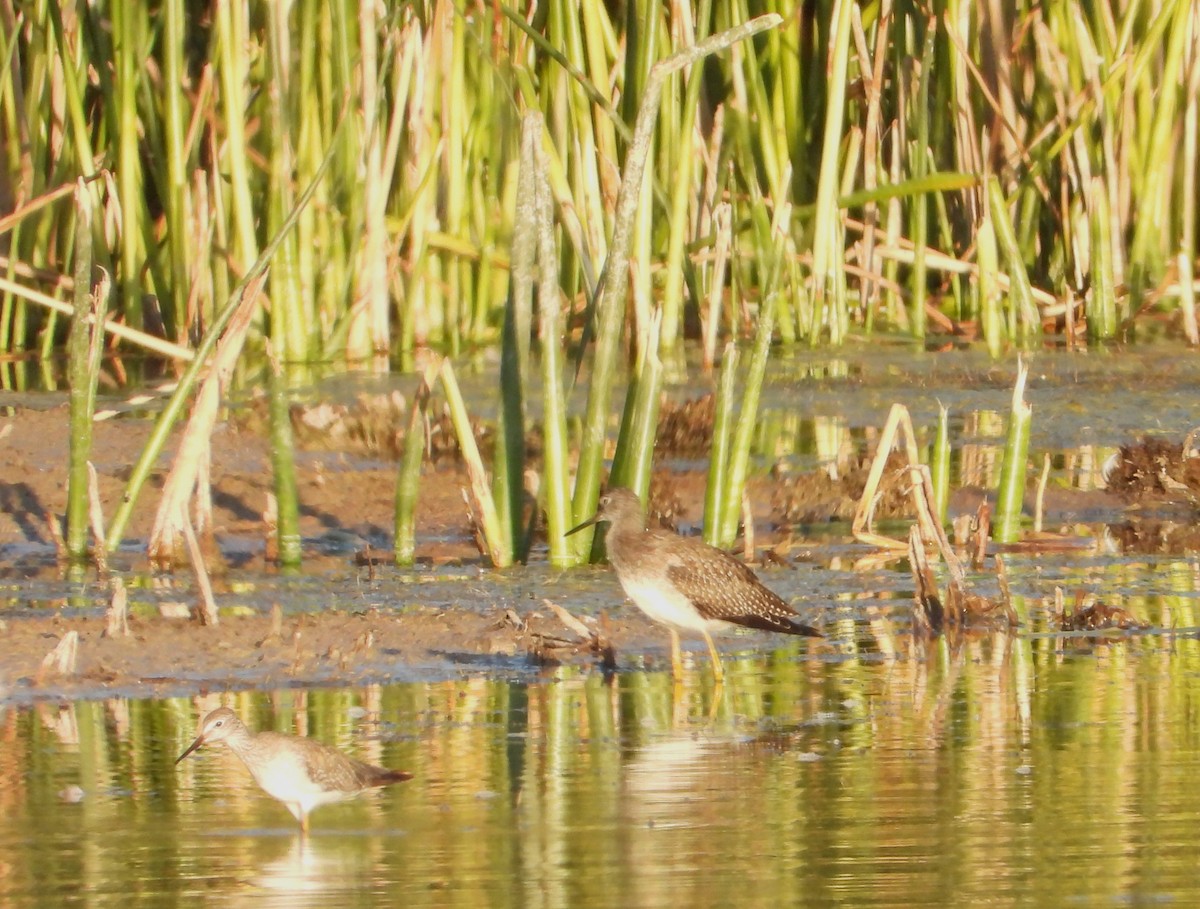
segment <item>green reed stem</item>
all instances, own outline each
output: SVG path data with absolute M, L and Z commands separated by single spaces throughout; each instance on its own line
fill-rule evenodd
M 984 213 L 977 229 L 976 238 L 978 270 L 976 288 L 982 335 L 992 357 L 999 357 L 1004 347 L 1006 337 L 1005 324 L 1001 307 L 1001 292 L 999 284 L 999 261 L 995 234 L 990 216 Z
M 1028 370 L 1024 362 L 1019 362 L 1006 441 L 1003 454 L 999 487 L 997 494 L 995 519 L 993 523 L 993 538 L 1000 543 L 1013 543 L 1020 537 L 1021 515 L 1025 488 L 1026 467 L 1032 420 L 1032 409 L 1023 399 Z
M 510 291 L 504 313 L 500 366 L 500 404 L 493 462 L 493 491 L 499 520 L 518 561 L 524 560 L 529 545 L 523 530 L 526 377 L 529 373 L 529 341 L 531 333 L 534 275 L 538 238 L 538 185 L 540 177 L 536 147 L 541 138 L 542 117 L 532 112 L 522 122 L 521 153 L 510 269 Z
M 546 516 L 546 528 L 550 565 L 561 568 L 576 564 L 578 560 L 565 532 L 573 525 L 571 508 L 568 441 L 566 419 L 567 407 L 562 383 L 565 354 L 563 347 L 556 249 L 554 236 L 551 192 L 540 146 L 535 144 L 537 223 L 539 270 L 539 333 L 542 345 L 543 447 L 543 468 L 541 490 Z M 544 127 L 539 115 L 536 122 L 539 137 Z
M 926 264 L 926 245 L 928 241 L 928 196 L 920 193 L 911 200 L 911 236 L 914 246 L 914 255 L 910 278 L 910 332 L 915 338 L 924 339 L 926 332 L 927 269 Z M 929 146 L 929 119 L 930 71 L 932 67 L 935 37 L 937 32 L 936 21 L 925 22 L 923 30 L 924 38 L 920 63 L 920 71 L 914 109 L 916 124 L 915 148 L 910 157 L 913 178 L 918 181 L 925 177 L 927 169 L 927 150 Z
M 934 507 L 936 516 L 944 524 L 947 518 L 950 484 L 951 452 L 948 424 L 948 409 L 939 403 L 939 410 L 937 430 L 930 458 L 930 466 L 931 482 L 934 494 Z
M 673 143 L 672 153 L 676 161 L 674 181 L 669 190 L 670 206 L 666 260 L 665 264 L 666 280 L 662 295 L 662 319 L 661 336 L 664 349 L 675 348 L 682 328 L 682 312 L 685 244 L 690 233 L 689 203 L 694 191 L 692 185 L 694 155 L 692 151 L 692 142 L 699 102 L 700 90 L 703 83 L 704 67 L 699 65 L 692 68 L 687 77 L 677 141 Z M 712 0 L 700 0 L 695 13 L 698 37 L 703 37 L 711 16 Z
M 775 27 L 783 20 L 777 15 L 766 15 L 717 35 L 661 61 L 652 68 L 636 122 L 633 140 L 627 156 L 617 201 L 612 237 L 601 279 L 602 290 L 596 306 L 599 325 L 590 386 L 585 408 L 583 436 L 573 504 L 575 521 L 583 521 L 594 513 L 599 493 L 609 408 L 616 369 L 625 303 L 633 225 L 664 81 L 673 73 L 687 65 L 767 28 Z M 581 556 L 591 550 L 593 531 L 589 529 L 574 535 L 576 550 Z
M 613 460 L 610 485 L 623 486 L 633 490 L 644 500 L 648 497 L 650 477 L 662 389 L 663 367 L 659 357 L 661 310 L 654 314 L 639 347 L 640 353 L 637 367 L 628 387 L 621 428 Z
M 813 244 L 813 287 L 811 321 L 808 332 L 810 344 L 816 344 L 821 335 L 819 321 L 824 320 L 833 343 L 841 343 L 843 334 L 842 327 L 845 323 L 844 296 L 839 290 L 845 286 L 843 245 L 840 231 L 841 219 L 837 206 L 840 184 L 839 152 L 841 148 L 847 86 L 852 4 L 844 0 L 834 6 L 839 12 L 831 40 L 831 49 L 820 173 L 817 186 L 816 217 Z M 836 311 L 841 300 L 841 312 Z
M 143 210 L 142 191 L 142 172 L 138 146 L 140 128 L 137 106 L 138 84 L 142 73 L 140 34 L 144 27 L 145 11 L 139 3 L 118 3 L 113 8 L 113 51 L 115 59 L 115 103 L 117 154 L 116 178 L 121 206 L 121 241 L 119 283 L 124 311 L 132 317 L 131 324 L 136 328 L 141 327 L 141 308 L 140 265 L 144 258 L 141 243 L 142 230 L 140 215 Z
M 299 505 L 295 474 L 293 435 L 291 425 L 288 384 L 281 365 L 273 357 L 269 366 L 268 389 L 269 431 L 275 495 L 277 500 L 277 523 L 278 563 L 286 567 L 300 564 L 302 556 L 302 543 L 299 528 Z
M 1092 296 L 1087 312 L 1087 328 L 1089 337 L 1094 340 L 1113 338 L 1117 332 L 1117 320 L 1116 284 L 1112 251 L 1110 210 L 1106 188 L 1103 181 L 1098 177 L 1093 179 L 1089 196 L 1089 225 L 1091 240 L 1091 286 Z
M 723 495 L 723 510 L 720 523 L 720 531 L 716 545 L 722 548 L 731 548 L 736 540 L 741 513 L 741 507 L 748 469 L 751 444 L 758 420 L 758 406 L 768 361 L 775 321 L 775 300 L 772 294 L 762 300 L 759 306 L 758 321 L 754 345 L 743 388 L 741 409 L 730 448 Z
M 187 300 L 191 282 L 189 226 L 192 222 L 191 193 L 187 163 L 190 156 L 185 134 L 186 102 L 183 91 L 186 74 L 184 68 L 184 45 L 187 35 L 187 20 L 183 0 L 165 0 L 163 5 L 164 23 L 160 38 L 163 44 L 164 140 L 167 170 L 164 202 L 168 226 L 167 239 L 171 271 L 171 318 L 177 338 L 187 337 Z
M 224 129 L 222 168 L 228 175 L 231 202 L 229 208 L 235 227 L 233 256 L 237 267 L 254 262 L 259 258 L 255 227 L 256 211 L 251 192 L 249 154 L 244 125 L 247 118 L 246 80 L 249 58 L 243 51 L 249 42 L 246 4 L 234 2 L 216 3 L 215 15 L 223 113 L 222 122 Z
M 436 369 L 431 367 L 426 369 L 413 397 L 396 488 L 394 530 L 394 563 L 400 567 L 411 567 L 415 561 L 415 514 L 419 491 L 421 470 L 426 449 L 426 432 L 425 428 L 432 385 L 437 375 Z
M 100 310 L 98 318 L 88 319 L 95 314 L 91 291 L 93 218 L 90 191 L 80 179 L 76 185 L 75 201 L 76 215 L 74 312 L 68 343 L 70 384 L 69 401 L 70 434 L 66 541 L 68 556 L 73 562 L 83 562 L 87 559 L 89 522 L 88 463 L 91 454 L 92 422 L 99 367 L 99 352 L 103 336 L 103 301 L 97 298 L 95 304 Z
M 725 498 L 728 485 L 727 475 L 733 418 L 734 395 L 737 375 L 738 349 L 733 341 L 726 343 L 721 361 L 715 404 L 713 429 L 706 489 L 703 534 L 704 542 L 716 547 L 720 540 L 721 524 L 725 510 Z
M 988 191 L 991 217 L 999 247 L 1004 256 L 1009 282 L 1010 325 L 1015 322 L 1016 330 L 1012 332 L 1013 337 L 1024 339 L 1040 332 L 1040 320 L 1033 298 L 1031 285 L 1022 254 L 999 180 L 994 175 L 988 178 Z

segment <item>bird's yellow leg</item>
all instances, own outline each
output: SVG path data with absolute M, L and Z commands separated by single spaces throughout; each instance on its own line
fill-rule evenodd
M 305 814 L 300 817 L 300 828 L 302 837 L 307 837 L 309 833 L 309 822 L 308 815 Z
M 723 666 L 718 652 L 710 634 L 705 630 L 703 634 L 709 650 L 712 662 L 716 684 L 722 684 L 724 680 Z
M 682 679 L 683 675 L 683 671 L 679 633 L 673 628 L 669 629 L 671 637 L 671 655 L 673 676 L 677 681 Z

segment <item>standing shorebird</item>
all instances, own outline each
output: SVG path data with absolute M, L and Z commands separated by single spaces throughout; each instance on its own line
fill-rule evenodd
M 798 614 L 759 581 L 751 569 L 727 553 L 695 539 L 681 537 L 664 529 L 648 528 L 640 501 L 634 492 L 618 486 L 601 497 L 596 515 L 569 531 L 568 535 L 593 524 L 610 524 L 606 537 L 607 556 L 628 598 L 651 619 L 667 626 L 671 634 L 673 671 L 677 679 L 682 675 L 679 630 L 702 633 L 711 655 L 717 682 L 723 681 L 723 666 L 710 634 L 737 626 L 821 638 L 821 631 L 800 622 Z
M 306 738 L 267 731 L 252 734 L 232 709 L 223 707 L 212 711 L 203 719 L 198 737 L 176 760 L 177 764 L 205 744 L 223 743 L 240 758 L 259 786 L 268 794 L 283 803 L 299 821 L 302 834 L 307 835 L 309 828 L 308 815 L 314 809 L 324 804 L 350 799 L 367 790 L 411 779 L 412 773 L 379 767 L 356 760 L 325 744 Z

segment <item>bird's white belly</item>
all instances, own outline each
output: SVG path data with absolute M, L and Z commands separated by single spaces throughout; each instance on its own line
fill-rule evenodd
M 257 783 L 267 794 L 286 804 L 298 818 L 321 805 L 345 800 L 354 794 L 325 788 L 313 781 L 301 759 L 288 754 L 288 760 L 277 758 L 266 768 L 257 769 L 250 767 Z
M 696 611 L 689 600 L 668 584 L 660 585 L 650 582 L 622 579 L 621 583 L 627 595 L 639 609 L 654 621 L 681 630 L 715 633 L 728 628 L 728 623 L 704 619 Z

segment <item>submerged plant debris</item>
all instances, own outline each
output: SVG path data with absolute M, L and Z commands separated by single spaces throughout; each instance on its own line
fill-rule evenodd
M 1066 612 L 1061 603 L 1061 589 L 1056 594 L 1056 610 L 1059 617 L 1059 626 L 1061 631 L 1067 633 L 1086 632 L 1109 629 L 1126 631 L 1131 630 L 1148 630 L 1151 625 L 1138 619 L 1126 609 L 1101 602 L 1093 595 L 1086 595 L 1083 590 L 1077 591 L 1073 611 Z

